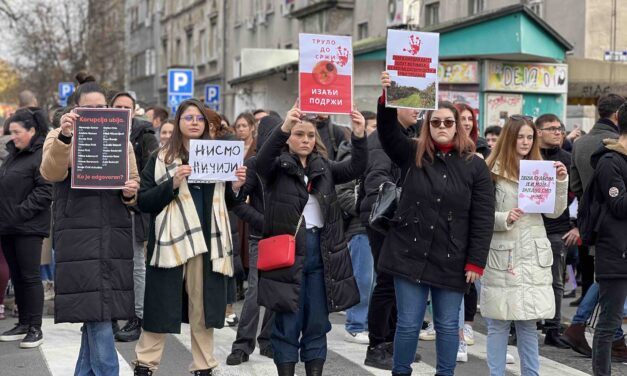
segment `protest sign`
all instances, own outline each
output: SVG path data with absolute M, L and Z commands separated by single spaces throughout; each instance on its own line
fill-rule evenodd
M 386 69 L 390 76 L 391 84 L 386 91 L 386 107 L 425 109 L 436 109 L 438 94 L 438 75 L 439 33 L 416 32 L 390 29 L 387 36 Z
M 353 92 L 352 78 L 353 70 L 353 54 L 351 37 L 313 34 L 299 34 L 299 87 L 300 109 L 307 113 L 330 114 L 350 114 L 352 110 Z
M 88 108 L 77 108 L 75 111 L 79 116 L 75 123 L 73 141 L 71 187 L 75 189 L 122 189 L 129 178 L 129 153 L 128 153 L 131 118 L 130 110 L 126 109 Z
M 555 209 L 556 193 L 556 169 L 553 161 L 535 161 L 521 160 L 520 165 L 518 196 L 518 207 L 526 213 L 553 213 Z
M 243 165 L 244 151 L 244 141 L 204 140 L 190 140 L 189 164 L 192 168 L 192 173 L 188 180 L 191 183 L 211 183 L 223 181 L 238 181 L 235 175 L 236 169 Z

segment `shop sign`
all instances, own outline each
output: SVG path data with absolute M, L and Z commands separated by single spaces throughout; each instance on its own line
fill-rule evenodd
M 546 93 L 553 93 L 560 94 L 567 93 L 568 84 L 567 80 L 568 72 L 568 68 L 566 64 L 524 63 L 494 62 L 487 62 L 485 65 L 485 91 L 523 92 Z
M 475 84 L 479 82 L 478 69 L 478 62 L 454 62 L 446 61 L 440 63 L 438 67 L 438 75 L 440 83 L 449 84 Z

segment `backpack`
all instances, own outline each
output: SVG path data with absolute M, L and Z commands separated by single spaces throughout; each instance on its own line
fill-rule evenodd
M 598 174 L 596 169 L 589 184 L 585 189 L 578 207 L 577 218 L 577 223 L 582 244 L 586 246 L 595 246 L 597 239 L 597 235 L 601 225 L 602 220 L 607 210 L 599 191 L 598 182 Z

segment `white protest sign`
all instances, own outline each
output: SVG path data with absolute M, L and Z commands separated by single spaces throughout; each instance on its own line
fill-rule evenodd
M 553 161 L 535 161 L 521 160 L 520 167 L 518 194 L 518 207 L 526 213 L 552 213 L 555 211 L 556 191 L 556 169 Z
M 224 181 L 238 181 L 235 172 L 239 167 L 243 165 L 244 151 L 244 141 L 204 140 L 190 140 L 189 164 L 192 168 L 192 173 L 188 180 L 191 183 L 210 183 Z

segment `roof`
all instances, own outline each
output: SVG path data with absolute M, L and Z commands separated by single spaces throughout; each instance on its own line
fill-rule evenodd
M 539 17 L 528 7 L 523 4 L 516 4 L 509 6 L 487 11 L 459 19 L 457 19 L 422 28 L 418 31 L 444 33 L 460 29 L 520 12 L 526 15 L 551 36 L 567 51 L 571 50 L 575 47 L 562 36 L 545 21 Z M 359 55 L 386 48 L 386 37 L 380 37 L 378 38 L 369 38 L 353 43 L 354 55 Z

